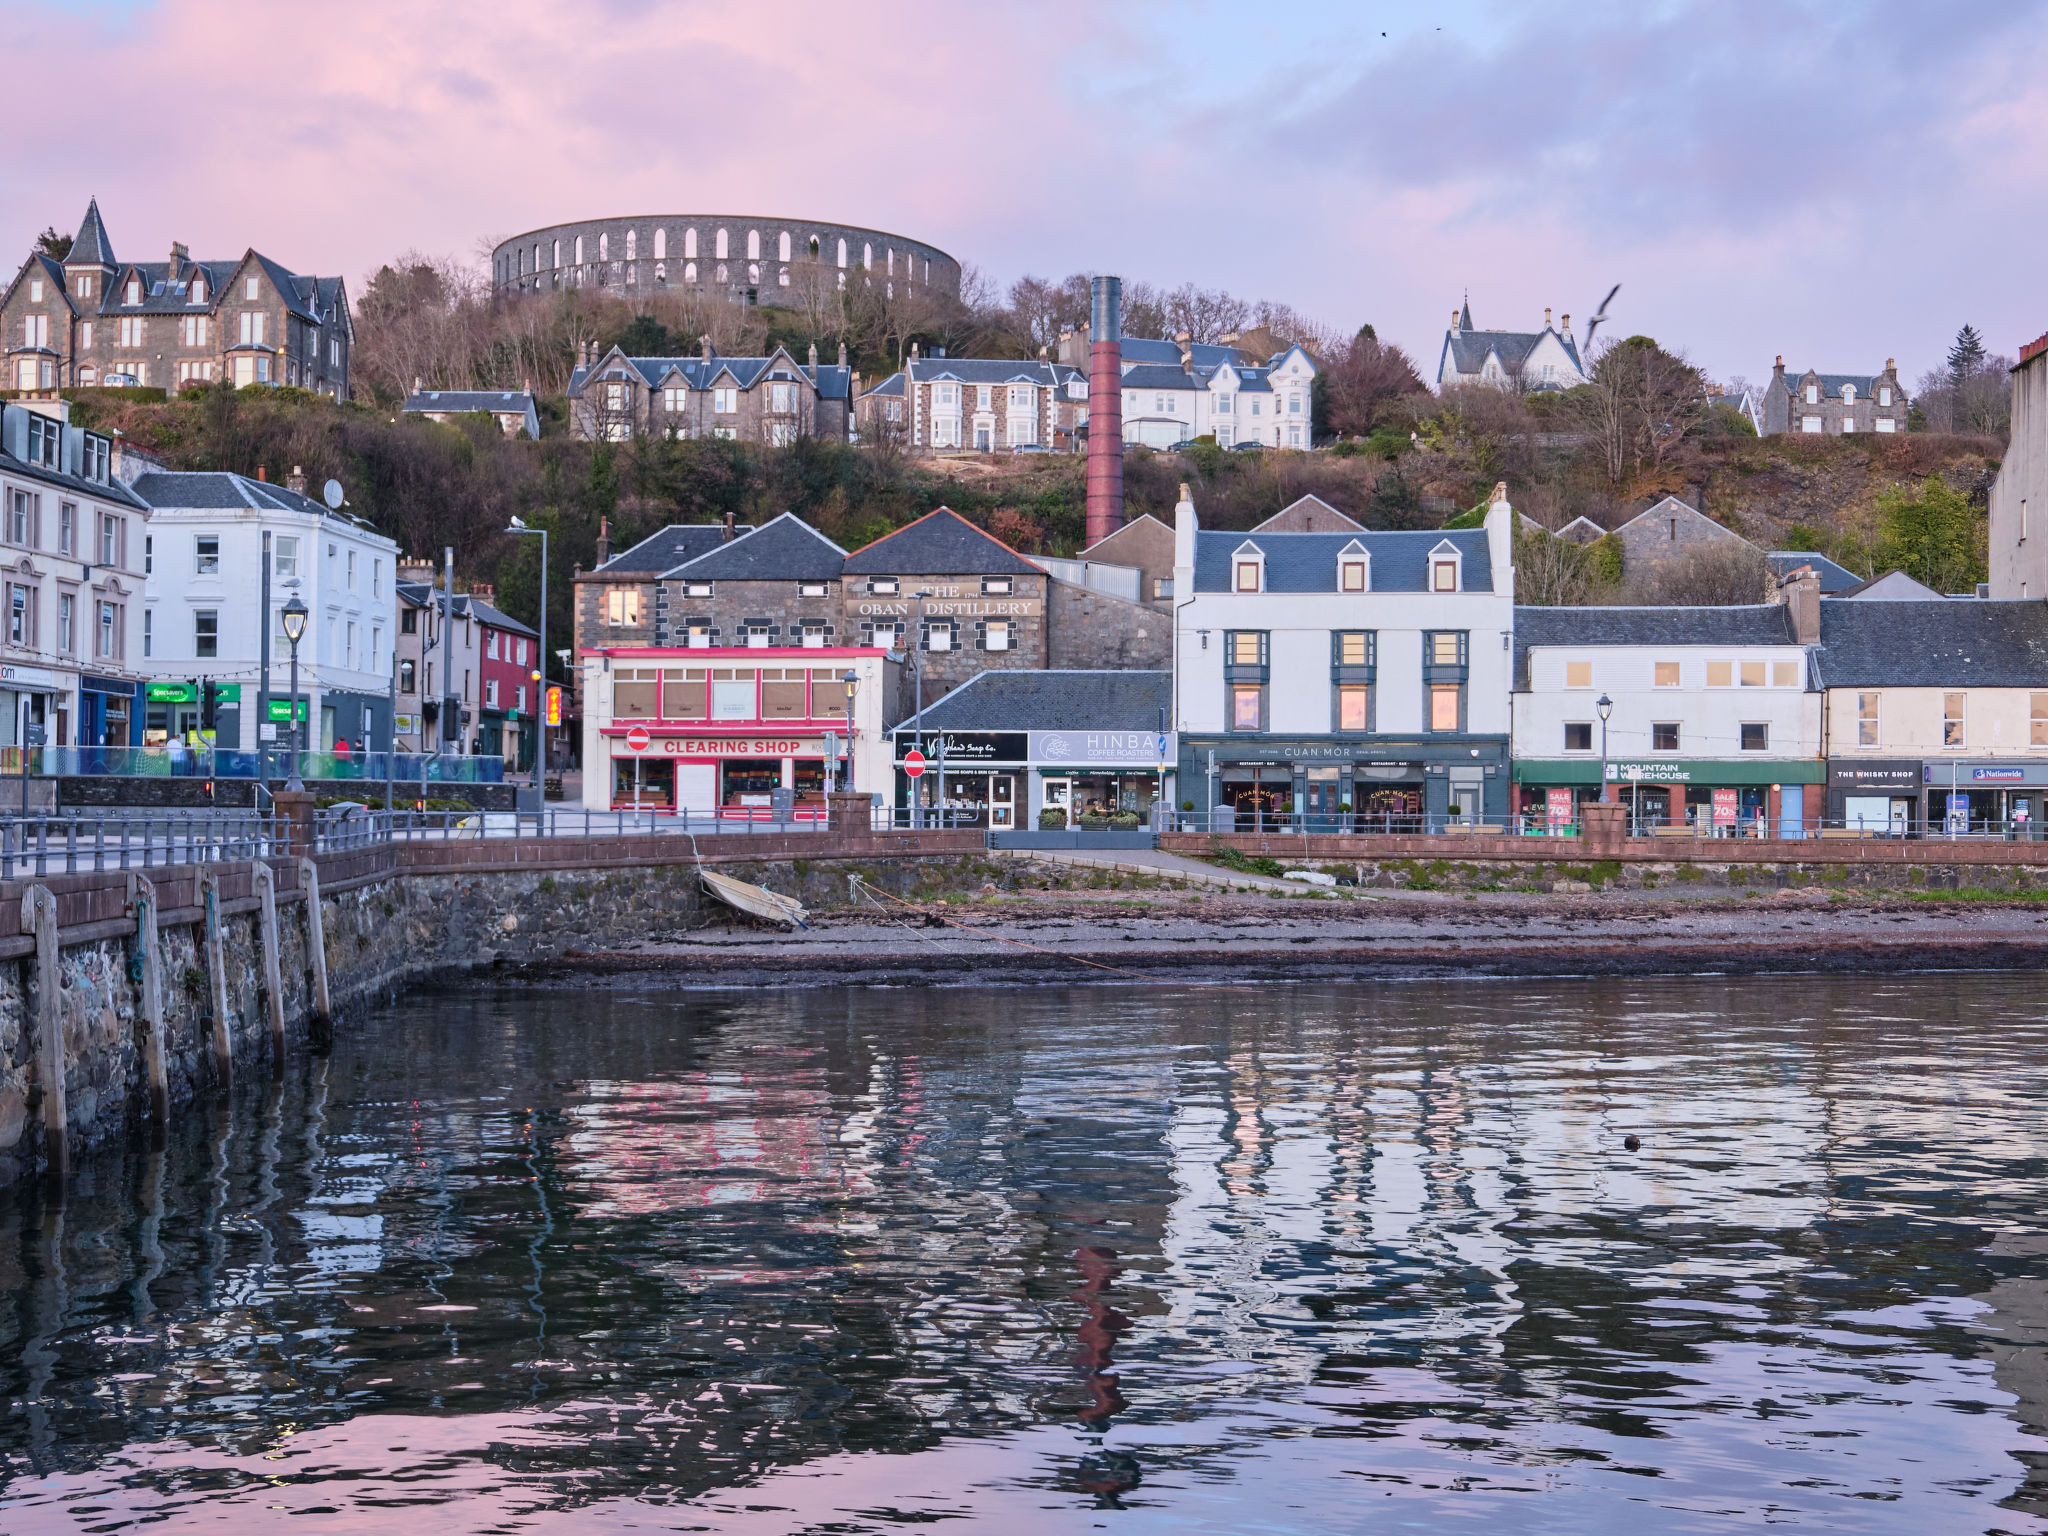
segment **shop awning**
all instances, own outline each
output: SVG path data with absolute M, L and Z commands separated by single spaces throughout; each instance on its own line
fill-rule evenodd
M 1607 782 L 1619 784 L 1729 786 L 1823 783 L 1826 778 L 1825 764 L 1818 760 L 1711 760 L 1683 759 L 1651 760 L 1614 758 L 1607 761 Z M 1516 783 L 1542 785 L 1596 785 L 1600 778 L 1600 760 L 1575 758 L 1568 760 L 1514 760 L 1512 777 Z

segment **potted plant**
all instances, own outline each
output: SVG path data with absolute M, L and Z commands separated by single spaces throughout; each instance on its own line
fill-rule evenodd
M 1066 829 L 1068 822 L 1067 810 L 1050 806 L 1041 810 L 1038 820 L 1038 826 L 1040 831 L 1061 831 Z

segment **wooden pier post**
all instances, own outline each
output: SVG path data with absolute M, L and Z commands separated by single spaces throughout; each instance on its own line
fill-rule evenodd
M 273 1075 L 283 1074 L 286 1033 L 285 1016 L 280 977 L 279 938 L 277 922 L 274 872 L 266 861 L 259 859 L 252 862 L 252 879 L 259 902 L 259 930 L 271 1047 Z
M 209 980 L 211 1015 L 210 1033 L 218 1085 L 223 1092 L 231 1088 L 233 1073 L 233 1043 L 229 1018 L 223 938 L 221 928 L 218 874 L 212 865 L 204 865 L 197 876 L 203 912 L 203 949 Z
M 131 872 L 129 879 L 129 902 L 136 919 L 134 976 L 136 980 L 144 1032 L 143 1040 L 152 1144 L 162 1148 L 167 1138 L 167 1045 L 164 1020 L 158 898 L 154 883 L 138 872 Z
M 23 895 L 23 925 L 32 932 L 35 942 L 34 978 L 37 1033 L 37 1080 L 40 1087 L 46 1170 L 53 1185 L 61 1190 L 68 1180 L 67 1048 L 59 969 L 57 900 L 47 886 L 29 885 Z

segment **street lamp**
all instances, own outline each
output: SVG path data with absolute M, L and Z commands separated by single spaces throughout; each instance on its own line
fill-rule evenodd
M 846 696 L 846 755 L 842 789 L 849 794 L 855 789 L 854 780 L 853 738 L 854 730 L 854 703 L 860 680 L 858 672 L 849 666 L 842 679 Z
M 301 713 L 298 665 L 298 649 L 308 621 L 308 609 L 296 593 L 281 611 L 281 620 L 290 648 L 290 665 L 289 712 L 291 719 L 290 749 L 291 753 L 290 774 L 286 788 L 291 791 L 303 793 L 304 787 L 300 772 L 300 753 L 302 749 L 300 734 Z
M 915 748 L 922 757 L 922 663 L 924 619 L 924 602 L 933 595 L 928 589 L 921 589 L 916 594 L 916 629 L 909 639 L 913 666 L 915 693 Z M 924 808 L 920 797 L 918 785 L 914 780 L 911 786 L 913 825 L 920 828 L 925 824 Z M 944 786 L 940 784 L 938 794 L 939 805 L 943 807 Z
M 1604 803 L 1606 799 L 1606 774 L 1608 751 L 1607 723 L 1613 707 L 1613 700 L 1603 693 L 1596 702 L 1596 707 L 1601 723 L 1601 754 L 1598 798 Z
M 547 616 L 548 530 L 530 527 L 514 514 L 506 531 L 512 534 L 537 534 L 541 540 L 539 645 L 536 661 L 540 664 L 530 675 L 536 686 L 535 717 L 540 723 L 533 777 L 536 812 L 544 810 L 544 762 L 546 750 L 546 716 L 544 663 L 547 652 Z

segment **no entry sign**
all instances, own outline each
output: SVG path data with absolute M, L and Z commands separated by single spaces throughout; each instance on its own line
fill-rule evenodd
M 927 760 L 920 750 L 912 749 L 903 759 L 903 768 L 906 775 L 914 780 L 925 772 Z
M 626 745 L 634 752 L 644 752 L 650 744 L 651 738 L 649 731 L 644 727 L 634 727 L 627 734 L 625 738 Z

